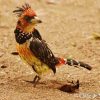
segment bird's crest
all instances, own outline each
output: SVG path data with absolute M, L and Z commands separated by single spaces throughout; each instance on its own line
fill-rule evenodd
M 22 5 L 22 7 L 17 7 L 17 9 L 12 12 L 15 13 L 16 13 L 19 18 L 23 13 L 24 12 L 30 8 L 32 7 L 27 3 L 24 3 L 26 4 Z

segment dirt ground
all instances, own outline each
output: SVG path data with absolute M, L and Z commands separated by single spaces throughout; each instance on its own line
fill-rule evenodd
M 92 33 L 96 32 L 100 34 L 100 0 L 54 0 L 57 1 L 53 4 L 50 4 L 45 1 L 47 0 L 0 0 L 0 100 L 100 100 L 100 40 L 96 40 L 92 38 Z M 83 61 L 91 65 L 94 68 L 90 71 L 89 71 L 83 68 L 79 68 L 71 67 L 67 65 L 65 65 L 58 69 L 56 75 L 54 75 L 51 73 L 46 74 L 39 83 L 36 88 L 34 88 L 32 83 L 26 81 L 32 81 L 35 75 L 31 67 L 23 63 L 19 56 L 15 56 L 11 54 L 14 51 L 16 51 L 16 45 L 14 37 L 14 31 L 16 24 L 17 18 L 12 12 L 15 8 L 16 6 L 20 6 L 26 2 L 28 2 L 36 12 L 38 16 L 43 22 L 43 23 L 35 27 L 40 31 L 40 32 L 42 36 L 47 42 L 49 46 L 52 50 L 56 56 L 65 57 L 65 58 L 70 57 L 74 58 L 74 59 Z M 80 83 L 80 87 L 78 91 L 75 93 L 69 93 L 59 90 L 59 87 L 63 86 L 63 85 L 68 83 L 68 81 L 74 81 L 78 80 L 79 78 Z

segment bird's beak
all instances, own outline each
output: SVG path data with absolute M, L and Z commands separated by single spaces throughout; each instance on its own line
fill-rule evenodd
M 34 17 L 31 21 L 32 24 L 35 24 L 42 23 L 42 22 L 38 17 Z

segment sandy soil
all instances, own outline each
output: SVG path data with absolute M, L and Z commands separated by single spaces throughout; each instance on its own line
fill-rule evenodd
M 47 0 L 0 0 L 0 100 L 100 100 L 100 40 L 96 40 L 92 38 L 91 37 L 92 33 L 95 32 L 100 32 L 100 0 L 60 0 L 55 4 L 49 4 L 45 2 Z M 21 61 L 19 56 L 15 56 L 11 54 L 11 52 L 16 51 L 16 47 L 15 42 L 13 30 L 15 29 L 17 18 L 12 12 L 15 8 L 17 6 L 19 6 L 25 3 L 26 1 L 30 3 L 32 7 L 37 13 L 37 14 L 43 22 L 43 23 L 37 26 L 37 28 L 41 33 L 43 37 L 47 42 L 52 50 L 55 54 L 55 55 L 67 58 L 67 57 L 71 57 L 85 62 L 91 65 L 94 68 L 90 71 L 82 68 L 78 68 L 67 66 L 63 66 L 57 70 L 55 77 L 52 73 L 48 73 L 48 75 L 45 75 L 41 81 L 37 86 L 38 87 L 34 88 L 32 83 L 28 82 L 25 81 L 32 81 L 35 75 L 35 74 L 32 69 L 32 68 L 25 64 Z M 68 82 L 74 80 L 75 82 L 78 78 L 80 81 L 80 86 L 79 90 L 75 93 L 70 94 L 59 90 L 59 87 Z

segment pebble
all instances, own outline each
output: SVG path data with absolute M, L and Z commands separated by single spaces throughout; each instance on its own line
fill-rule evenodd
M 18 52 L 14 51 L 15 52 L 11 52 L 12 55 L 18 55 Z
M 7 66 L 5 65 L 1 65 L 1 68 L 7 68 Z
M 56 4 L 60 2 L 62 0 L 47 0 L 46 2 L 49 4 Z
M 0 57 L 1 57 L 5 54 L 3 52 L 0 52 Z

